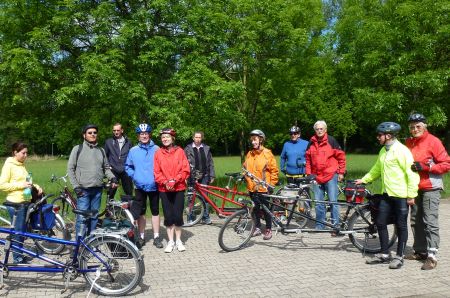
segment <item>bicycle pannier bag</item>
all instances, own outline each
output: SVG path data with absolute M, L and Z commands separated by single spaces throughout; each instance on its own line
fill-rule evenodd
M 54 212 L 53 211 L 53 205 L 51 204 L 44 204 L 38 207 L 40 208 L 34 212 L 31 216 L 31 225 L 32 229 L 39 230 L 49 230 L 51 229 L 55 226 L 56 222 L 55 223 L 56 216 Z
M 347 202 L 349 203 L 353 202 L 359 204 L 363 203 L 366 196 L 367 195 L 366 190 L 364 185 L 357 185 L 353 182 L 347 182 L 346 186 L 344 188 L 344 192 Z M 353 201 L 353 197 L 354 195 L 354 199 Z

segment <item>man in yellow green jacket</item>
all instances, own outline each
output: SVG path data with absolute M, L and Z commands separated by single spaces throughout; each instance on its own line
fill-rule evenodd
M 408 205 L 414 205 L 414 199 L 418 193 L 418 186 L 420 179 L 419 175 L 411 170 L 411 166 L 414 161 L 412 154 L 408 148 L 397 140 L 396 136 L 401 129 L 400 125 L 394 122 L 384 122 L 377 126 L 377 136 L 379 143 L 384 147 L 380 150 L 378 158 L 375 164 L 371 169 L 362 179 L 358 179 L 355 183 L 369 183 L 379 178 L 382 180 L 382 190 L 383 197 L 380 202 L 378 215 L 376 219 L 376 224 L 379 235 L 381 248 L 381 252 L 365 262 L 371 264 L 389 263 L 389 268 L 394 269 L 402 268 L 404 252 L 408 236 L 407 223 L 408 209 Z M 398 243 L 396 256 L 391 260 L 389 256 L 388 246 L 389 238 L 387 224 L 391 214 L 395 215 L 395 221 L 398 237 Z

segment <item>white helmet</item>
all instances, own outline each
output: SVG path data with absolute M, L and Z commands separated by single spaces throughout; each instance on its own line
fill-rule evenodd
M 252 130 L 250 133 L 250 136 L 258 136 L 262 138 L 264 141 L 266 138 L 266 137 L 263 131 L 258 129 L 254 129 L 256 130 Z

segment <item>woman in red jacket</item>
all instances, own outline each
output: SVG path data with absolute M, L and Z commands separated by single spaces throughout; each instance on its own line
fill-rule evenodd
M 169 240 L 165 250 L 166 254 L 172 252 L 175 247 L 180 251 L 185 251 L 185 247 L 181 240 L 181 228 L 183 224 L 184 192 L 186 188 L 186 180 L 190 174 L 190 170 L 189 163 L 186 157 L 183 149 L 174 144 L 176 133 L 174 129 L 170 128 L 165 128 L 160 131 L 162 146 L 155 154 L 154 169 L 154 174 L 162 204 L 164 216 L 164 224 L 166 227 Z M 176 242 L 173 239 L 175 234 Z

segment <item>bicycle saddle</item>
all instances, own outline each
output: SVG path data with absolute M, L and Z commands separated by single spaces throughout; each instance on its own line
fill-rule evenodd
M 27 206 L 27 207 L 32 203 L 30 202 L 24 202 L 18 203 L 6 201 L 2 204 L 5 206 L 10 207 L 17 209 L 22 207 L 23 206 Z
M 94 218 L 98 216 L 98 211 L 96 210 L 83 210 L 75 209 L 74 208 L 73 213 L 84 216 L 86 218 Z
M 295 179 L 299 182 L 297 183 L 310 183 L 314 181 L 316 177 L 316 175 L 308 175 L 308 176 L 301 178 L 297 178 Z

